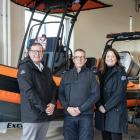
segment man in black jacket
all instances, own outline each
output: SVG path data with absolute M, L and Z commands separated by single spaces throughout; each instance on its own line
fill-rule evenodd
M 85 51 L 81 49 L 77 49 L 76 51 L 75 49 L 73 61 L 75 66 L 74 67 L 74 68 L 65 73 L 63 77 L 61 82 L 59 95 L 62 105 L 64 109 L 65 116 L 64 117 L 64 139 L 67 140 L 93 140 L 93 107 L 94 103 L 96 103 L 100 97 L 99 88 L 99 84 L 96 75 L 92 71 L 85 67 L 86 59 L 86 55 Z
M 38 43 L 34 43 L 28 51 L 28 57 L 25 58 L 20 64 L 18 74 L 18 81 L 21 94 L 21 120 L 23 123 L 23 133 L 22 140 L 46 140 L 46 138 L 45 138 L 49 124 L 48 122 L 49 118 L 53 113 L 55 107 L 56 97 L 56 87 L 54 82 L 52 78 L 52 75 L 48 67 L 44 66 L 41 62 L 43 57 L 43 49 L 42 45 Z

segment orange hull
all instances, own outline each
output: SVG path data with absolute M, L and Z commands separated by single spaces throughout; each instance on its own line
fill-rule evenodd
M 127 106 L 129 107 L 140 106 L 140 97 L 139 99 L 140 95 L 140 85 L 139 84 L 135 84 L 131 82 L 129 82 L 127 86 L 128 93 Z
M 9 91 L 2 89 L 0 89 L 0 101 L 2 101 L 11 103 L 20 104 L 20 93 L 16 93 L 16 92 Z M 18 78 L 16 77 L 17 73 L 17 69 L 10 67 L 2 65 L 0 65 L 0 75 L 2 75 L 12 78 Z M 140 99 L 129 98 L 128 100 L 127 98 L 127 106 L 129 107 L 140 106 Z M 136 84 L 134 84 L 130 82 L 128 84 L 128 90 L 131 90 L 132 92 L 138 90 L 139 88 L 140 87 Z M 60 84 L 61 79 L 60 77 L 56 77 L 54 76 L 53 78 L 57 86 L 61 85 Z M 62 109 L 62 107 L 60 101 L 57 101 L 57 107 L 58 109 Z
M 127 102 L 127 107 L 129 108 L 137 106 L 140 106 L 140 98 L 139 100 L 135 99 L 128 99 Z

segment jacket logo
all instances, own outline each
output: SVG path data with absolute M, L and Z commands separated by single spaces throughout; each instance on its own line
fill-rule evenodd
M 122 76 L 121 79 L 122 80 L 126 80 L 126 76 Z
M 25 70 L 21 70 L 20 73 L 21 75 L 26 73 L 26 71 Z

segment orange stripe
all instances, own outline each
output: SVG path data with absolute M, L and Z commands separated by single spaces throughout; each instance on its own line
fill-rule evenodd
M 5 66 L 4 65 L 0 65 L 0 74 L 11 77 L 16 78 L 17 76 L 17 72 L 18 70 L 14 68 Z
M 139 84 L 136 84 L 132 82 L 128 82 L 127 89 L 130 90 L 139 90 L 140 89 Z
M 0 101 L 8 102 L 13 103 L 20 104 L 20 94 L 12 92 L 1 90 L 0 91 Z M 57 102 L 57 109 L 62 109 L 62 106 L 59 100 Z
M 0 90 L 0 101 L 3 101 L 13 103 L 20 104 L 20 94 L 16 93 L 3 90 Z
M 17 73 L 18 69 L 13 68 L 1 65 L 0 66 L 0 74 L 11 77 L 16 78 L 17 78 Z M 53 76 L 53 78 L 57 86 L 61 85 L 60 84 L 61 78 L 56 76 Z
M 127 107 L 129 107 L 140 106 L 140 100 L 134 99 L 130 99 L 128 100 L 127 101 Z
M 59 86 L 62 78 L 61 77 L 53 76 L 53 79 L 57 86 Z
M 60 86 L 60 83 L 62 78 L 60 77 L 53 76 L 53 79 L 57 86 Z M 57 100 L 57 109 L 62 109 L 62 106 L 60 100 Z
M 4 101 L 8 102 L 15 103 L 19 104 L 20 102 L 20 94 L 15 93 L 7 91 L 1 90 L 0 91 L 0 101 Z M 61 81 L 61 78 L 56 76 L 53 76 L 53 79 L 57 86 L 59 86 Z M 57 103 L 57 107 L 58 109 L 62 109 L 62 107 L 59 101 Z M 2 67 L 3 69 L 1 73 L 4 75 L 8 75 L 9 76 L 8 74 L 4 73 L 4 71 L 3 71 L 5 67 L 4 67 L 0 66 L 0 69 Z
M 13 103 L 20 104 L 20 94 L 12 92 L 1 90 L 0 91 L 0 101 L 3 101 Z M 127 107 L 129 107 L 140 106 L 140 100 L 133 99 L 129 99 L 128 101 L 127 99 Z M 62 109 L 62 106 L 59 100 L 57 102 L 57 109 Z

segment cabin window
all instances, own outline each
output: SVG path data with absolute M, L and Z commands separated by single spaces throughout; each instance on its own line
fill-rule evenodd
M 57 34 L 59 27 L 59 23 L 54 23 L 57 22 L 55 21 L 60 22 L 61 18 L 61 15 L 50 15 L 46 18 L 45 23 L 47 24 L 43 24 L 38 36 L 39 37 L 43 36 L 42 35 L 42 34 L 46 34 L 47 37 L 56 37 L 57 35 Z M 67 40 L 67 36 L 69 31 L 68 31 L 70 24 L 70 19 L 68 18 L 66 19 L 64 19 L 64 25 L 65 27 L 63 33 L 63 43 L 65 46 L 65 41 Z M 35 25 L 36 24 L 40 23 L 39 22 L 33 21 L 31 24 L 31 28 L 34 25 L 32 32 L 30 33 L 30 37 L 28 38 L 35 38 L 36 34 L 37 31 L 39 26 Z M 26 30 L 28 25 L 29 19 L 30 21 L 31 12 L 29 10 L 25 10 L 25 32 Z M 34 18 L 40 20 L 42 20 L 44 15 L 44 14 L 37 12 L 34 14 Z

